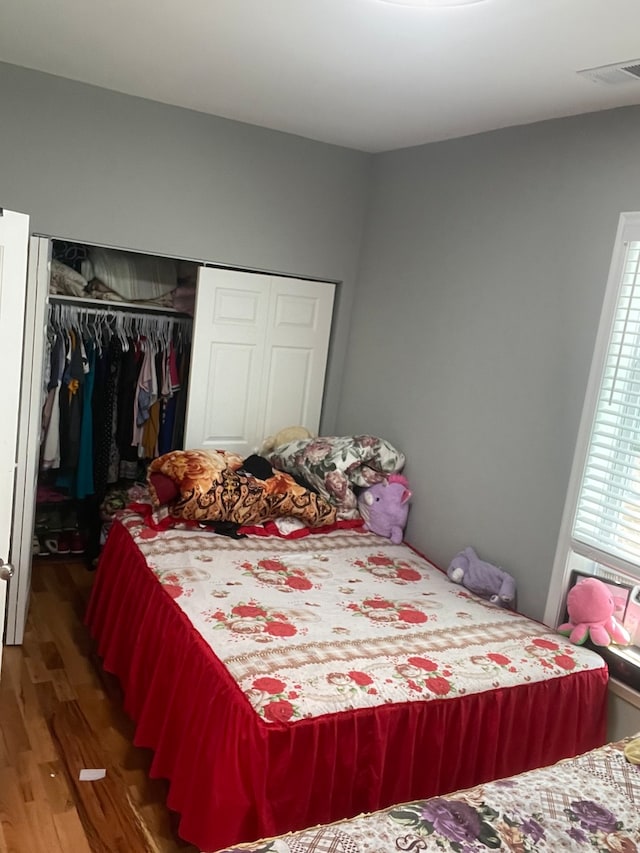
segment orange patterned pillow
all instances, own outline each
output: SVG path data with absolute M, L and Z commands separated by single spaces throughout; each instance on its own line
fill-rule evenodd
M 209 491 L 215 481 L 219 481 L 222 472 L 227 469 L 236 470 L 242 467 L 243 461 L 239 455 L 231 452 L 223 451 L 193 450 L 176 450 L 163 455 L 152 461 L 148 469 L 148 480 L 153 506 L 157 507 L 170 502 L 173 497 L 196 489 L 203 493 Z M 172 496 L 165 478 L 169 478 L 175 485 L 177 492 Z
M 292 476 L 281 471 L 273 471 L 273 475 L 263 480 L 245 471 L 240 471 L 244 461 L 237 454 L 221 451 L 173 451 L 151 462 L 148 471 L 149 488 L 154 508 L 167 504 L 170 515 L 176 519 L 199 522 L 227 521 L 242 525 L 254 525 L 282 517 L 298 518 L 310 527 L 326 526 L 336 522 L 336 509 L 327 499 L 297 483 Z

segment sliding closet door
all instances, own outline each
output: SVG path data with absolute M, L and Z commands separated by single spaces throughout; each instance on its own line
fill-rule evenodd
M 184 448 L 228 449 L 245 456 L 253 452 L 260 427 L 261 373 L 267 326 L 269 292 L 268 281 L 262 275 L 202 267 L 199 273 L 193 336 Z
M 289 425 L 300 425 L 317 434 L 320 419 L 335 286 L 328 283 L 273 277 L 271 281 L 271 296 L 267 326 L 263 375 L 262 381 L 265 395 L 262 439 Z
M 317 432 L 319 424 L 335 285 L 213 268 L 202 268 L 199 273 L 184 447 L 234 450 L 243 457 L 255 452 L 267 435 L 285 426 L 299 424 Z

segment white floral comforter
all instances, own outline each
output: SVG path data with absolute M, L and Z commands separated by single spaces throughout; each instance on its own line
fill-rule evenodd
M 448 580 L 447 576 L 404 545 L 395 545 L 374 534 L 352 531 L 313 535 L 297 540 L 253 538 L 235 540 L 203 531 L 170 530 L 159 533 L 145 526 L 141 517 L 130 511 L 120 516 L 158 579 L 233 676 L 259 715 L 267 722 L 281 722 L 346 710 L 399 702 L 451 697 L 553 678 L 576 671 L 605 667 L 602 658 L 535 622 L 482 601 Z
M 627 763 L 623 753 L 623 742 L 618 742 L 552 766 L 442 797 L 405 804 L 351 820 L 314 828 L 279 838 L 233 848 L 258 853 L 389 853 L 395 851 L 424 851 L 435 853 L 473 853 L 492 850 L 509 851 L 513 853 L 575 851 L 606 853 L 635 853 L 640 847 L 640 766 Z

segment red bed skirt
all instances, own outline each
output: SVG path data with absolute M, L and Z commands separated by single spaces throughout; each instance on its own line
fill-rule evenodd
M 553 680 L 456 698 L 361 709 L 285 724 L 267 723 L 260 719 L 219 660 L 155 578 L 125 527 L 114 523 L 98 567 L 86 620 L 106 669 L 119 677 L 125 696 L 125 709 L 136 723 L 135 744 L 155 751 L 150 775 L 170 779 L 168 807 L 180 813 L 179 835 L 203 851 L 217 851 L 230 845 L 329 822 L 410 800 L 445 793 L 524 771 L 600 746 L 606 739 L 607 670 L 579 671 Z

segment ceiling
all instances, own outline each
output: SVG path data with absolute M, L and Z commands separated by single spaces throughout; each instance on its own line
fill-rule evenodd
M 640 81 L 631 78 L 618 85 L 597 84 L 575 73 L 581 69 L 640 58 L 640 0 L 484 0 L 469 6 L 417 8 L 374 0 L 54 0 L 0 0 L 0 60 L 122 92 L 365 151 L 378 152 L 551 118 L 640 103 Z

